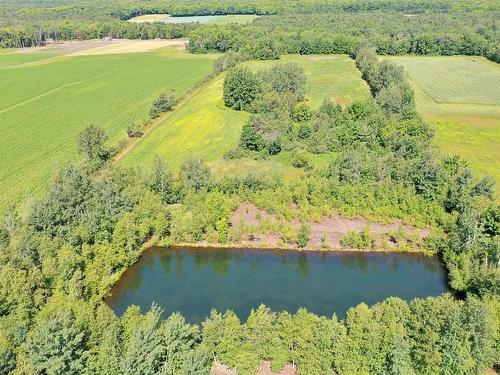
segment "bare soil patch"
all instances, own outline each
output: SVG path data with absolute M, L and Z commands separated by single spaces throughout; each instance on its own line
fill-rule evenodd
M 335 214 L 329 217 L 323 216 L 318 222 L 308 222 L 310 229 L 310 238 L 306 248 L 311 249 L 337 250 L 342 249 L 341 240 L 349 231 L 357 231 L 368 230 L 375 249 L 388 250 L 394 250 L 401 245 L 412 245 L 426 237 L 430 234 L 430 230 L 417 228 L 403 223 L 400 219 L 390 224 L 372 223 L 363 218 L 346 218 Z M 281 247 L 282 240 L 279 234 L 265 229 L 270 225 L 284 223 L 274 215 L 259 209 L 254 204 L 243 203 L 233 212 L 230 221 L 232 227 L 246 226 L 255 229 L 254 235 L 243 234 L 240 244 L 252 247 Z M 302 223 L 297 219 L 285 223 L 295 230 L 299 229 Z

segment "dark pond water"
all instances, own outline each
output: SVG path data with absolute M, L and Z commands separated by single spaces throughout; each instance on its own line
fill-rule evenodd
M 273 251 L 238 249 L 151 248 L 145 251 L 141 259 L 128 270 L 112 290 L 112 296 L 105 300 L 119 316 L 132 304 L 138 305 L 147 311 L 154 301 L 165 310 L 165 315 L 178 310 L 192 323 L 204 321 L 213 307 L 222 312 L 230 309 L 236 312 L 241 319 L 246 320 L 251 309 L 257 307 L 262 303 L 276 311 L 286 310 L 294 313 L 300 306 L 320 315 L 331 316 L 334 312 L 341 318 L 345 316 L 347 309 L 361 302 L 372 304 L 393 295 L 407 300 L 417 297 L 437 296 L 447 290 L 445 273 L 438 258 L 414 254 L 402 254 L 289 251 Z

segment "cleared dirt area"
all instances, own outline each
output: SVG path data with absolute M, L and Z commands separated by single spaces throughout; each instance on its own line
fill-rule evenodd
M 306 248 L 311 249 L 337 250 L 342 249 L 341 240 L 349 231 L 360 231 L 367 229 L 373 242 L 375 249 L 386 250 L 391 250 L 403 245 L 411 245 L 426 237 L 430 234 L 430 229 L 422 229 L 407 225 L 400 221 L 396 221 L 391 224 L 370 223 L 367 219 L 359 218 L 351 219 L 335 215 L 328 217 L 323 216 L 318 222 L 307 223 L 310 227 L 310 238 Z M 268 229 L 274 225 L 278 226 L 282 222 L 275 216 L 257 208 L 254 204 L 242 203 L 234 212 L 231 217 L 231 224 L 234 228 L 241 226 L 252 227 L 254 231 L 251 239 L 246 233 L 242 237 L 239 245 L 254 247 L 279 247 L 281 239 L 279 235 Z M 294 230 L 298 230 L 302 223 L 297 219 L 284 224 L 291 226 Z

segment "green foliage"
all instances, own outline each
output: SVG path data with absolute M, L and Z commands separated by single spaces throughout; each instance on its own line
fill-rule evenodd
M 310 167 L 310 164 L 308 156 L 306 152 L 302 150 L 298 151 L 293 154 L 292 165 L 297 168 L 302 168 L 306 169 Z
M 288 62 L 286 63 L 281 63 L 273 65 L 269 70 L 266 70 L 261 73 L 264 90 L 265 91 L 269 90 L 277 92 L 279 94 L 284 94 L 289 93 L 294 95 L 298 101 L 303 100 L 306 89 L 305 85 L 306 83 L 306 77 L 303 68 L 298 64 L 294 62 Z
M 85 344 L 85 332 L 78 328 L 73 315 L 70 311 L 62 311 L 50 317 L 47 321 L 39 322 L 36 327 L 29 336 L 25 346 L 27 366 L 37 372 L 49 374 L 60 375 L 69 373 L 76 374 L 82 374 L 85 372 L 86 360 L 88 356 L 88 351 Z
M 257 76 L 249 69 L 244 67 L 235 67 L 228 72 L 224 80 L 223 92 L 224 104 L 228 107 L 238 110 L 250 110 L 253 102 L 261 90 L 261 83 Z
M 166 203 L 174 203 L 175 199 L 173 181 L 173 177 L 166 164 L 158 154 L 154 160 L 152 169 L 152 173 L 148 180 L 148 185 L 150 186 L 151 190 L 158 194 Z
M 151 108 L 149 112 L 149 117 L 153 119 L 157 117 L 162 113 L 168 112 L 172 110 L 176 103 L 177 99 L 175 92 L 171 91 L 173 92 L 161 94 L 152 104 Z
M 84 157 L 87 162 L 95 162 L 103 160 L 107 158 L 108 154 L 104 147 L 104 143 L 107 138 L 107 136 L 104 130 L 94 125 L 90 125 L 83 130 L 79 135 L 78 140 L 78 150 L 80 154 Z
M 243 126 L 240 138 L 240 146 L 245 149 L 255 151 L 259 151 L 266 147 L 265 143 L 264 138 L 262 134 L 264 125 L 262 119 L 252 116 L 247 123 Z
M 372 242 L 368 228 L 364 228 L 364 229 L 360 231 L 352 230 L 348 231 L 342 238 L 340 242 L 343 247 L 355 249 L 365 249 L 371 246 Z
M 180 176 L 182 182 L 185 188 L 195 190 L 193 191 L 198 191 L 209 186 L 211 178 L 210 170 L 201 160 L 197 159 L 190 159 L 184 163 L 181 167 Z
M 308 242 L 309 242 L 310 232 L 310 227 L 306 224 L 302 224 L 299 229 L 298 231 L 297 238 L 297 246 L 300 248 L 304 248 L 306 247 Z

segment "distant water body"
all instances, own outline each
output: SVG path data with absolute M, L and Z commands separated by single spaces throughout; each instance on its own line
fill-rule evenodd
M 445 271 L 439 259 L 418 254 L 396 253 L 329 252 L 312 251 L 190 248 L 163 248 L 155 247 L 145 251 L 139 261 L 128 269 L 112 290 L 112 296 L 105 301 L 119 316 L 131 305 L 139 305 L 146 312 L 154 301 L 168 314 L 178 311 L 191 323 L 200 323 L 209 315 L 212 307 L 221 312 L 231 309 L 244 321 L 252 309 L 264 304 L 275 311 L 286 310 L 294 314 L 300 306 L 319 315 L 330 316 L 335 313 L 338 317 L 343 318 L 348 309 L 362 302 L 373 304 L 393 295 L 408 300 L 417 297 L 438 296 L 447 290 Z

